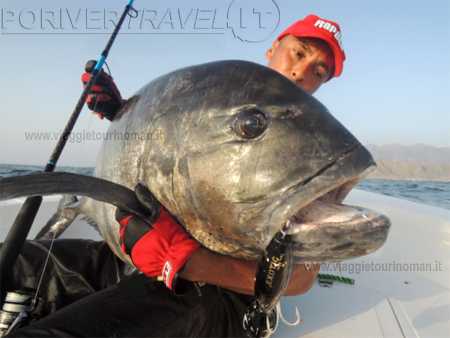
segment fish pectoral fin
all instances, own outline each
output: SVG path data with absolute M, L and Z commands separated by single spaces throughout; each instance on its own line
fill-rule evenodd
M 82 217 L 81 220 L 84 221 L 94 228 L 99 234 L 103 237 L 99 229 L 98 223 L 94 220 L 88 216 L 86 215 Z
M 67 228 L 75 219 L 79 213 L 78 208 L 77 208 L 80 202 L 75 196 L 63 195 L 59 203 L 57 211 L 53 215 L 40 231 L 38 233 L 35 238 L 36 240 L 41 239 L 47 239 L 58 238 Z

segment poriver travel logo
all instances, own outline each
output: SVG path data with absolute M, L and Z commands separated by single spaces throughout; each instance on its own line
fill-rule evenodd
M 121 29 L 121 34 L 159 34 L 220 35 L 231 34 L 236 38 L 244 42 L 257 43 L 269 39 L 278 27 L 280 20 L 280 11 L 275 1 L 269 0 L 248 1 L 244 0 L 233 0 L 231 1 L 164 1 L 135 3 Z M 1 34 L 110 34 L 115 27 L 123 10 L 123 1 L 91 2 L 68 1 L 63 3 L 59 1 L 39 1 L 39 7 L 31 5 L 30 2 L 14 1 L 2 1 L 1 15 Z

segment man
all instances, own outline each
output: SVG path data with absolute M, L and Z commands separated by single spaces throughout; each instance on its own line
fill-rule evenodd
M 324 83 L 328 81 L 333 77 L 338 77 L 342 72 L 345 55 L 342 45 L 340 29 L 336 23 L 323 20 L 313 15 L 311 15 L 306 18 L 298 22 L 291 26 L 278 37 L 266 54 L 266 57 L 269 61 L 267 66 L 275 70 L 289 78 L 311 95 Z
M 121 228 L 122 251 L 130 255 L 135 265 L 147 276 L 162 279 L 164 284 L 141 274 L 136 274 L 126 278 L 116 286 L 98 292 L 62 309 L 30 326 L 12 333 L 18 336 L 214 336 L 243 336 L 242 320 L 246 309 L 253 300 L 255 275 L 259 263 L 220 255 L 202 247 L 183 230 L 145 187 L 138 185 L 135 190 L 146 219 L 131 216 L 118 209 L 115 214 Z M 268 66 L 289 78 L 310 94 L 314 93 L 322 84 L 341 74 L 345 57 L 342 45 L 340 29 L 336 23 L 311 15 L 292 25 L 280 35 L 267 52 Z M 111 120 L 124 101 L 111 78 L 102 71 L 102 83 L 97 82 L 87 103 L 92 110 L 95 106 L 98 114 Z M 308 271 L 304 265 L 294 265 L 286 295 L 296 295 L 306 292 L 313 284 L 318 271 Z M 91 74 L 87 73 L 81 78 L 86 83 Z

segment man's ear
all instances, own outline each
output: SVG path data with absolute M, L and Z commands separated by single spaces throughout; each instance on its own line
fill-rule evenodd
M 280 41 L 279 40 L 275 40 L 271 47 L 269 49 L 266 53 L 265 57 L 267 58 L 265 59 L 271 60 L 275 51 L 279 45 L 280 43 Z

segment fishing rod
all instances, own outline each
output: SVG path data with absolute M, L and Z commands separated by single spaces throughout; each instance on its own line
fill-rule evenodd
M 19 212 L 0 250 L 0 294 L 2 301 L 6 293 L 7 282 L 17 259 L 24 244 L 42 201 L 42 196 L 34 196 L 26 199 Z M 86 84 L 82 93 L 67 124 L 43 171 L 44 172 L 53 172 L 57 162 L 64 148 L 88 96 L 103 66 L 114 41 L 125 19 L 132 7 L 134 0 L 129 0 L 113 32 L 94 69 L 91 73 L 89 80 Z

